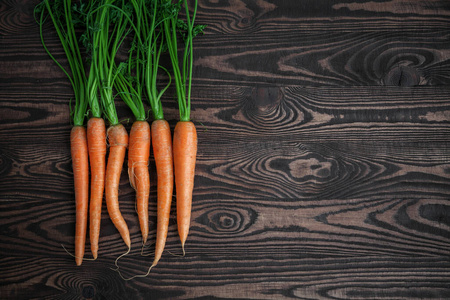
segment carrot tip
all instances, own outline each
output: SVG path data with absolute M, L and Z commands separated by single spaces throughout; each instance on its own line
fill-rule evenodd
M 115 263 L 116 268 L 110 268 L 111 270 L 116 271 L 123 280 L 127 281 L 140 277 L 144 277 L 148 276 L 151 270 L 154 266 L 153 264 L 150 266 L 145 274 L 140 274 L 132 276 L 133 277 L 126 278 L 123 276 L 118 265 L 118 260 L 129 253 L 131 248 L 129 247 L 127 251 L 119 256 L 116 260 Z
M 119 272 L 119 268 L 121 267 L 118 266 L 118 262 L 120 258 L 121 259 L 124 256 L 128 254 L 129 254 L 129 253 L 131 249 L 131 246 L 130 248 L 129 246 L 127 251 L 116 258 L 115 263 L 116 269 L 114 269 L 110 268 L 113 270 Z
M 66 249 L 64 245 L 61 244 L 62 248 L 64 249 L 67 254 L 74 258 L 75 258 L 76 264 L 78 266 L 80 266 L 81 265 L 83 260 L 92 261 L 96 260 L 96 258 L 89 258 L 79 257 L 71 253 Z
M 164 251 L 166 251 L 171 255 L 177 257 L 184 257 L 184 256 L 182 253 L 181 255 L 170 252 L 172 251 L 166 250 Z
M 124 277 L 121 272 L 117 269 L 114 271 L 117 271 L 119 275 L 124 281 L 128 281 L 133 279 L 136 278 L 140 278 L 147 277 L 150 273 L 150 272 L 153 267 L 153 265 L 151 265 L 148 269 L 148 270 L 145 274 L 141 274 L 135 275 L 131 277 L 127 278 Z
M 149 256 L 154 254 L 154 251 L 147 254 L 144 253 L 144 250 L 154 244 L 155 243 L 152 243 L 148 246 L 145 245 L 145 243 L 142 244 L 141 252 L 141 256 Z

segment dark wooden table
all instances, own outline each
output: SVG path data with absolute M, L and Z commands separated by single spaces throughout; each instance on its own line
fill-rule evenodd
M 124 281 L 112 269 L 115 258 L 126 250 L 105 209 L 103 213 L 99 258 L 76 267 L 74 260 L 62 247 L 73 253 L 75 213 L 72 172 L 69 145 L 71 88 L 65 76 L 46 54 L 40 43 L 38 27 L 33 17 L 34 0 L 2 0 L 0 4 L 0 299 L 282 299 L 450 299 L 450 3 L 446 1 L 336 1 L 298 0 L 282 1 L 200 0 L 197 21 L 208 25 L 204 35 L 196 39 L 192 117 L 198 128 L 199 142 L 191 230 L 186 246 L 186 257 L 181 257 L 175 217 L 171 221 L 167 250 L 159 264 L 147 278 Z M 140 232 L 134 206 L 134 194 L 124 171 L 120 188 L 120 205 L 132 234 L 132 252 L 119 262 L 126 275 L 143 273 L 152 260 L 150 245 L 146 257 L 140 256 Z M 176 103 L 169 93 L 164 100 L 166 117 L 173 127 L 178 117 Z M 45 26 L 49 48 L 61 59 L 65 58 L 50 26 Z M 155 236 L 155 184 L 153 180 L 150 201 L 150 240 Z M 118 102 L 120 119 L 131 118 L 131 112 Z M 153 159 L 150 165 L 151 177 L 156 177 Z

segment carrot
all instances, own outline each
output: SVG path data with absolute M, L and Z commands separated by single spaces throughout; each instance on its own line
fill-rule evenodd
M 143 242 L 144 245 L 147 240 L 149 231 L 148 210 L 148 204 L 150 192 L 150 178 L 148 168 L 151 138 L 150 133 L 150 126 L 146 120 L 146 113 L 141 99 L 141 90 L 134 88 L 132 84 L 122 73 L 118 73 L 114 85 L 119 94 L 122 99 L 132 111 L 136 119 L 132 126 L 130 133 L 128 160 L 128 175 L 131 186 L 136 190 L 136 206 Z
M 184 247 L 189 231 L 191 217 L 192 197 L 194 182 L 197 147 L 197 136 L 195 125 L 190 121 L 191 101 L 191 91 L 193 67 L 193 39 L 195 35 L 202 31 L 205 27 L 204 25 L 194 25 L 197 9 L 197 0 L 194 1 L 192 17 L 188 5 L 187 0 L 184 0 L 186 18 L 185 31 L 183 38 L 185 45 L 181 63 L 178 58 L 177 35 L 179 25 L 182 21 L 178 19 L 178 13 L 167 15 L 163 23 L 164 34 L 174 75 L 180 119 L 175 128 L 173 142 L 173 149 L 177 213 L 178 230 L 184 256 L 185 252 Z
M 86 81 L 86 92 L 88 96 L 89 105 L 91 116 L 87 124 L 88 144 L 90 161 L 91 177 L 90 212 L 90 237 L 91 249 L 94 259 L 97 259 L 99 246 L 102 205 L 105 185 L 106 159 L 106 126 L 102 114 L 102 110 L 100 102 L 98 98 L 99 84 L 96 71 L 96 59 L 90 59 L 89 72 Z M 79 7 L 74 3 L 74 10 L 78 19 L 82 19 L 77 23 L 87 25 L 86 17 L 88 12 L 95 7 L 96 3 L 89 3 L 86 5 L 79 3 Z M 92 47 L 85 45 L 90 55 L 92 55 Z M 82 28 L 87 32 L 87 27 Z
M 149 227 L 148 202 L 150 190 L 150 182 L 148 166 L 150 147 L 150 127 L 147 121 L 135 121 L 132 126 L 130 133 L 128 158 L 130 181 L 133 180 L 136 193 L 136 198 L 137 210 L 142 236 L 144 245 L 146 242 L 148 237 Z
M 126 245 L 130 248 L 131 244 L 130 234 L 126 223 L 119 209 L 118 193 L 121 171 L 122 173 L 122 166 L 124 161 L 126 149 L 128 146 L 128 135 L 124 125 L 118 124 L 108 128 L 107 133 L 110 147 L 107 166 L 106 168 L 105 187 L 105 194 L 107 209 L 110 217 L 113 223 L 118 230 Z
M 161 98 L 171 83 L 171 77 L 167 70 L 159 65 L 161 54 L 165 48 L 164 38 L 157 26 L 162 26 L 164 17 L 159 11 L 170 10 L 167 3 L 159 5 L 156 0 L 151 10 L 147 10 L 145 6 L 138 7 L 136 4 L 136 11 L 140 12 L 138 20 L 145 26 L 137 27 L 140 29 L 137 33 L 141 40 L 146 42 L 146 46 L 142 47 L 145 51 L 143 55 L 143 65 L 141 69 L 148 101 L 150 105 L 154 120 L 151 126 L 153 154 L 156 166 L 157 180 L 157 218 L 156 239 L 154 259 L 148 271 L 158 264 L 164 250 L 167 238 L 174 182 L 173 165 L 173 152 L 171 132 L 169 124 L 164 118 Z M 157 81 L 159 69 L 163 69 L 169 76 L 169 81 L 167 85 L 158 91 Z
M 90 235 L 91 249 L 94 259 L 96 259 L 98 254 L 98 244 L 100 232 L 101 214 L 105 180 L 105 167 L 106 145 L 106 134 L 105 123 L 102 118 L 94 117 L 89 119 L 87 126 L 87 135 L 89 156 L 91 173 L 91 190 L 90 207 L 89 211 L 90 215 Z
M 157 230 L 154 260 L 151 267 L 156 266 L 160 259 L 164 250 L 168 233 L 168 229 L 173 191 L 173 182 L 174 178 L 173 171 L 173 158 L 171 133 L 169 123 L 165 120 L 156 120 L 152 122 L 151 128 L 153 143 L 153 153 L 155 161 L 157 173 Z
M 74 108 L 71 115 L 72 116 L 73 126 L 70 136 L 71 152 L 72 163 L 74 178 L 75 202 L 76 215 L 75 234 L 75 260 L 77 265 L 81 265 L 84 256 L 88 214 L 89 190 L 89 162 L 86 133 L 86 129 L 83 127 L 88 104 L 86 90 L 87 81 L 84 69 L 84 63 L 78 45 L 74 27 L 74 22 L 72 18 L 72 7 L 70 1 L 57 2 L 45 0 L 36 6 L 35 13 L 40 15 L 38 22 L 41 41 L 44 49 L 49 56 L 64 73 L 68 78 L 73 89 L 75 102 Z M 43 25 L 47 19 L 51 20 L 56 32 L 58 38 L 63 48 L 69 66 L 70 72 L 63 67 L 51 53 L 45 44 L 43 32 Z M 48 18 L 44 14 L 47 13 Z
M 149 272 L 159 261 L 165 248 L 168 232 L 168 228 L 174 183 L 172 141 L 170 127 L 168 123 L 164 118 L 161 97 L 170 85 L 171 81 L 170 74 L 168 84 L 160 90 L 158 90 L 157 83 L 158 72 L 160 67 L 159 63 L 162 52 L 164 48 L 164 42 L 163 35 L 159 34 L 157 23 L 162 24 L 162 19 L 157 19 L 164 16 L 157 11 L 164 8 L 164 5 L 159 6 L 156 0 L 152 10 L 147 10 L 144 6 L 140 7 L 136 7 L 136 11 L 140 11 L 139 18 L 144 26 L 138 27 L 139 29 L 137 36 L 140 36 L 142 41 L 146 41 L 144 57 L 142 69 L 145 89 L 152 112 L 154 120 L 151 126 L 153 154 L 155 159 L 157 178 L 157 220 L 155 254 L 153 262 L 149 269 Z
M 85 25 L 87 31 L 85 35 L 91 54 L 91 71 L 93 75 L 93 80 L 97 86 L 100 95 L 102 111 L 104 116 L 109 121 L 109 126 L 106 133 L 109 143 L 109 152 L 105 177 L 105 196 L 107 209 L 111 220 L 119 232 L 127 247 L 129 253 L 131 246 L 131 239 L 127 224 L 120 211 L 119 204 L 119 184 L 125 156 L 128 145 L 128 134 L 124 126 L 119 121 L 116 109 L 113 90 L 114 82 L 121 70 L 116 64 L 118 51 L 127 35 L 130 31 L 128 26 L 131 19 L 123 13 L 123 7 L 126 1 L 103 0 L 90 2 L 89 10 L 85 14 Z
M 89 171 L 88 154 L 86 133 L 86 129 L 82 126 L 74 126 L 71 131 L 70 141 L 71 143 L 71 149 L 72 165 L 74 176 L 75 202 L 76 202 L 76 219 L 75 242 L 75 258 L 77 266 L 81 265 L 84 256 L 85 248 L 85 243 L 87 227 L 87 222 L 89 191 Z
M 98 254 L 102 206 L 105 182 L 105 174 L 106 164 L 105 160 L 106 156 L 106 128 L 97 94 L 98 90 L 98 83 L 95 76 L 95 72 L 93 72 L 93 64 L 91 61 L 91 71 L 87 79 L 88 98 L 90 110 L 92 115 L 87 124 L 88 147 L 90 160 L 91 178 L 90 211 L 90 235 L 91 249 L 94 259 L 97 259 Z
M 194 184 L 195 167 L 197 150 L 197 135 L 195 125 L 189 121 L 181 121 L 177 123 L 174 131 L 173 150 L 174 161 L 175 183 L 176 187 L 177 215 L 178 231 L 184 254 L 184 246 L 188 235 L 190 223 L 192 202 L 192 195 Z

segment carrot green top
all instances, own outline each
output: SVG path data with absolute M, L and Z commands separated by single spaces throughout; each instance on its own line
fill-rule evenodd
M 91 57 L 92 61 L 91 65 L 92 79 L 98 86 L 100 93 L 102 109 L 105 116 L 111 125 L 117 125 L 119 121 L 114 101 L 113 87 L 115 81 L 121 73 L 124 66 L 123 64 L 116 65 L 115 58 L 126 36 L 131 32 L 130 27 L 132 11 L 125 0 L 118 1 L 110 0 L 95 0 L 91 2 L 91 6 L 86 16 L 87 39 L 92 44 L 91 53 Z
M 61 68 L 68 78 L 73 88 L 75 101 L 75 106 L 72 112 L 73 126 L 82 126 L 85 118 L 88 104 L 87 81 L 82 58 L 74 28 L 74 22 L 72 18 L 71 0 L 44 0 L 35 7 L 35 14 L 40 15 L 37 21 L 39 24 L 41 41 L 44 48 L 53 61 Z M 49 16 L 55 29 L 68 61 L 70 71 L 66 70 L 56 59 L 51 53 L 44 42 L 43 25 Z
M 157 84 L 157 76 L 159 68 L 162 68 L 159 64 L 160 58 L 164 48 L 164 44 L 163 35 L 157 30 L 162 23 L 164 15 L 161 12 L 165 7 L 158 1 L 152 1 L 149 9 L 143 9 L 139 11 L 141 12 L 138 16 L 142 21 L 143 25 L 139 33 L 144 44 L 144 56 L 142 69 L 144 70 L 143 78 L 144 78 L 147 97 L 152 109 L 153 117 L 156 120 L 162 120 L 164 117 L 161 100 L 162 95 L 166 91 L 170 84 L 171 80 L 169 82 L 162 90 L 158 91 Z M 163 68 L 165 72 L 170 75 L 165 68 Z
M 180 121 L 190 121 L 192 73 L 193 69 L 193 39 L 195 35 L 203 31 L 205 25 L 200 25 L 194 26 L 194 23 L 197 11 L 197 0 L 194 1 L 193 14 L 190 14 L 187 0 L 183 0 L 186 12 L 186 22 L 181 21 L 178 17 L 181 4 L 181 0 L 178 4 L 174 4 L 169 0 L 163 0 L 165 8 L 164 29 L 165 39 L 173 69 L 173 74 L 175 83 L 180 116 Z M 185 44 L 185 46 L 182 57 L 182 62 L 181 67 L 178 57 L 177 32 L 185 32 L 182 36 Z
M 114 101 L 113 86 L 132 111 L 137 120 L 144 120 L 146 115 L 142 100 L 142 93 L 144 86 L 155 120 L 164 119 L 161 101 L 161 97 L 168 87 L 172 78 L 167 70 L 159 64 L 161 54 L 167 47 L 172 65 L 181 122 L 190 120 L 193 59 L 193 38 L 206 27 L 201 25 L 194 26 L 197 9 L 197 0 L 194 1 L 194 8 L 191 16 L 186 0 L 175 3 L 169 0 L 95 0 L 73 4 L 71 0 L 45 0 L 36 7 L 36 13 L 41 13 L 39 18 L 41 40 L 45 50 L 69 78 L 75 94 L 75 107 L 72 113 L 74 125 L 83 125 L 88 105 L 93 116 L 101 118 L 102 112 L 112 126 L 119 123 Z M 49 51 L 44 42 L 43 33 L 43 24 L 49 16 L 55 28 L 69 63 L 70 71 L 65 70 Z M 89 73 L 87 77 L 73 24 L 84 24 L 86 32 L 81 36 L 83 43 L 90 55 Z M 117 64 L 117 54 L 125 38 L 132 30 L 135 32 L 133 44 L 128 61 Z M 169 76 L 169 84 L 158 92 L 157 85 L 157 72 L 162 68 Z M 183 32 L 182 36 L 185 43 L 181 64 L 178 57 L 178 32 Z M 177 18 L 183 1 L 186 12 L 186 23 Z M 101 101 L 97 100 L 99 91 Z
M 132 11 L 134 18 L 130 26 L 133 30 L 134 36 L 131 47 L 129 50 L 129 56 L 127 62 L 122 62 L 118 68 L 119 72 L 115 82 L 115 87 L 122 99 L 132 111 L 136 119 L 141 121 L 146 119 L 146 112 L 142 102 L 143 79 L 143 68 L 141 68 L 142 61 L 144 60 L 143 53 L 143 44 L 140 32 L 146 28 L 147 24 L 143 24 L 142 21 L 141 15 L 146 9 L 146 1 L 140 0 L 130 0 L 127 5 L 129 10 Z
M 116 80 L 116 89 L 128 105 L 133 112 L 137 120 L 142 119 L 145 115 L 142 104 L 137 102 L 143 97 L 144 90 L 148 100 L 155 120 L 164 119 L 161 101 L 161 97 L 171 83 L 167 85 L 160 91 L 158 91 L 157 84 L 157 78 L 159 67 L 167 72 L 163 67 L 158 64 L 163 50 L 163 35 L 158 30 L 159 25 L 163 16 L 161 13 L 162 5 L 160 5 L 161 0 L 130 0 L 129 3 L 133 8 L 134 18 L 132 27 L 134 32 L 134 37 L 127 64 L 126 72 L 120 74 Z
M 87 3 L 81 1 L 72 5 L 72 19 L 74 23 L 79 27 L 83 27 L 84 32 L 80 38 L 80 42 L 85 48 L 85 60 L 91 62 L 87 65 L 89 65 L 89 71 L 87 76 L 86 87 L 86 91 L 89 103 L 90 111 L 93 117 L 100 118 L 102 117 L 102 112 L 98 96 L 98 84 L 96 79 L 95 66 L 90 56 L 92 51 L 92 44 L 89 40 L 88 35 L 88 29 L 87 27 L 88 23 L 87 19 L 88 13 L 96 3 L 96 1 L 87 1 Z

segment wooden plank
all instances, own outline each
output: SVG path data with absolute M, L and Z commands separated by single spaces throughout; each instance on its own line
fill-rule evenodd
M 243 1 L 224 1 L 222 2 L 202 2 L 199 19 L 208 25 L 205 35 L 196 41 L 199 73 L 196 77 L 236 84 L 249 82 L 261 84 L 322 85 L 382 85 L 386 83 L 392 84 L 390 77 L 393 69 L 399 66 L 408 66 L 407 71 L 403 71 L 403 84 L 449 85 L 448 23 L 450 19 L 449 6 L 445 1 L 407 2 L 402 1 L 380 2 L 371 1 L 358 3 L 329 1 L 304 1 L 300 4 L 293 1 L 282 2 L 257 1 L 250 3 Z M 409 76 L 413 77 L 410 82 L 405 78 Z
M 7 289 L 6 297 L 15 299 L 62 298 L 66 299 L 89 298 L 122 298 L 145 299 L 151 297 L 158 299 L 200 299 L 204 298 L 263 299 L 363 299 L 376 297 L 382 299 L 444 299 L 450 296 L 447 284 L 450 277 L 448 260 L 441 258 L 370 256 L 362 258 L 358 257 L 336 258 L 311 257 L 293 258 L 261 258 L 250 253 L 233 256 L 212 257 L 206 254 L 193 258 L 172 258 L 170 263 L 163 262 L 159 268 L 155 268 L 153 274 L 147 278 L 125 282 L 113 272 L 109 272 L 110 262 L 101 259 L 95 263 L 89 262 L 76 269 L 67 265 L 64 259 L 42 258 L 35 262 L 30 258 L 22 257 L 19 263 L 5 258 L 0 261 L 3 271 L 1 275 L 2 282 Z M 141 260 L 134 260 L 130 257 L 126 266 L 122 266 L 124 270 L 135 273 L 144 269 Z
M 449 85 L 450 53 L 448 49 L 448 23 L 450 19 L 450 10 L 445 1 L 429 1 L 425 4 L 418 2 L 412 4 L 399 1 L 395 3 L 324 3 L 319 6 L 308 0 L 300 7 L 292 1 L 284 5 L 260 1 L 250 4 L 240 1 L 224 1 L 223 3 L 201 2 L 198 22 L 208 24 L 205 35 L 196 39 L 196 79 L 211 82 L 212 80 L 234 84 L 244 83 L 278 85 L 338 86 L 347 85 L 353 86 L 394 84 L 405 85 Z M 21 23 L 11 23 L 5 33 L 4 45 L 17 42 L 15 31 L 30 36 L 30 42 L 37 51 L 29 51 L 25 48 L 18 52 L 5 51 L 0 62 L 6 70 L 16 70 L 19 74 L 7 73 L 0 77 L 6 83 L 11 80 L 17 81 L 20 77 L 46 79 L 51 73 L 41 68 L 58 68 L 53 64 L 42 64 L 48 59 L 40 44 L 37 28 L 32 26 L 31 20 L 26 19 L 28 28 Z M 50 27 L 46 26 L 44 31 L 49 48 L 58 60 L 64 61 L 63 53 Z M 30 64 L 37 64 L 41 66 L 33 69 Z M 11 61 L 18 61 L 12 69 Z M 392 76 L 402 78 L 392 81 Z

